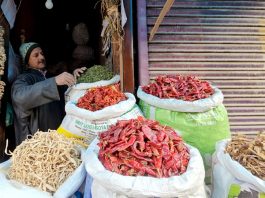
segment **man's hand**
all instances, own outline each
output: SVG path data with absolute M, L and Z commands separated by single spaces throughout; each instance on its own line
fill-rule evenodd
M 73 71 L 73 74 L 75 79 L 81 75 L 79 74 L 81 74 L 88 68 L 84 67 L 80 67 L 82 68 L 78 68 Z
M 55 77 L 56 84 L 59 85 L 66 85 L 71 86 L 75 84 L 75 79 L 73 75 L 67 72 L 64 72 Z

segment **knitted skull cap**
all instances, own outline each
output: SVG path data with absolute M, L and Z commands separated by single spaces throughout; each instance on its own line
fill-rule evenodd
M 27 43 L 23 43 L 20 47 L 19 49 L 21 57 L 22 57 L 22 60 L 24 64 L 27 64 L 31 53 L 33 49 L 38 48 L 36 47 L 40 47 L 41 46 L 37 43 L 33 42 L 29 42 Z

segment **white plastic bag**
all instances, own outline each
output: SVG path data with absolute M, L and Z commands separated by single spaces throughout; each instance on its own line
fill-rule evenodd
M 88 89 L 101 86 L 106 86 L 118 83 L 120 81 L 120 77 L 119 75 L 115 75 L 112 79 L 108 80 L 103 80 L 92 83 L 79 83 L 71 87 L 69 87 L 65 93 L 65 102 L 78 100 L 79 98 L 83 96 Z
M 225 198 L 229 196 L 231 185 L 237 185 L 240 187 L 241 191 L 245 191 L 250 192 L 253 190 L 259 192 L 265 192 L 265 181 L 255 176 L 249 171 L 245 168 L 239 163 L 231 158 L 229 154 L 224 152 L 227 144 L 229 140 L 224 140 L 216 143 L 216 151 L 213 157 L 213 187 L 212 198 Z
M 1 6 L 1 8 L 5 16 L 5 17 L 9 23 L 10 27 L 11 30 L 14 26 L 16 16 L 17 12 L 16 3 L 15 4 L 14 0 L 3 0 Z
M 84 165 L 84 157 L 85 151 L 81 149 L 81 154 L 82 162 L 80 166 L 75 170 L 57 190 L 54 194 L 53 197 L 50 193 L 42 191 L 36 188 L 24 185 L 24 184 L 17 182 L 13 180 L 9 180 L 6 176 L 7 176 L 7 171 L 11 165 L 11 160 L 9 160 L 0 164 L 0 197 L 3 198 L 11 198 L 15 197 L 24 198 L 47 198 L 51 197 L 58 198 L 66 198 L 72 196 L 80 187 L 84 181 L 86 176 L 86 171 Z
M 135 104 L 136 102 L 134 95 L 129 93 L 125 93 L 128 99 L 124 101 L 122 101 L 117 104 L 110 106 L 98 111 L 93 112 L 85 109 L 79 108 L 76 106 L 76 102 L 70 101 L 66 104 L 66 115 L 63 120 L 60 126 L 57 130 L 59 133 L 63 134 L 68 137 L 83 138 L 89 145 L 94 139 L 98 133 L 104 131 L 108 129 L 110 125 L 115 124 L 119 120 L 126 120 L 136 118 L 139 116 L 142 116 L 142 113 L 138 106 Z
M 222 104 L 224 98 L 222 92 L 218 88 L 211 86 L 214 90 L 214 94 L 207 98 L 194 101 L 188 101 L 173 99 L 160 99 L 160 98 L 144 92 L 140 86 L 139 87 L 137 91 L 137 95 L 140 99 L 149 104 L 153 106 L 173 111 L 182 112 L 204 112 L 210 110 L 215 107 L 216 107 L 221 104 Z
M 128 197 L 167 197 L 190 198 L 202 198 L 206 197 L 204 185 L 204 178 L 205 174 L 202 159 L 198 150 L 193 147 L 188 145 L 190 152 L 190 161 L 186 172 L 180 176 L 175 176 L 168 178 L 158 178 L 142 176 L 132 177 L 134 176 L 125 176 L 106 170 L 98 158 L 99 147 L 93 142 L 92 144 L 94 148 L 89 150 L 89 151 L 85 157 L 85 167 L 88 173 L 93 179 L 92 183 L 91 188 L 92 197 L 105 197 L 109 198 Z M 98 138 L 93 141 L 98 142 Z

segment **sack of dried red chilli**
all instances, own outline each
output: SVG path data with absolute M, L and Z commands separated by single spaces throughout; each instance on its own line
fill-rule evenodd
M 181 198 L 188 197 L 206 197 L 204 186 L 204 178 L 205 174 L 202 159 L 197 149 L 184 143 L 182 139 L 172 128 L 162 126 L 157 121 L 145 119 L 141 116 L 136 119 L 126 120 L 122 120 L 111 126 L 107 131 L 100 133 L 99 138 L 94 140 L 99 143 L 92 149 L 88 153 L 85 160 L 85 167 L 90 177 L 92 177 L 93 181 L 91 186 L 86 186 L 86 188 L 91 188 L 92 197 L 113 197 L 115 195 L 126 197 L 177 197 Z
M 230 137 L 230 130 L 228 117 L 226 109 L 222 103 L 223 101 L 223 93 L 217 88 L 212 86 L 207 82 L 191 76 L 160 76 L 156 78 L 155 82 L 138 88 L 137 95 L 140 98 L 139 105 L 144 114 L 145 117 L 159 121 L 161 124 L 169 126 L 173 128 L 180 133 L 184 140 L 189 144 L 199 149 L 204 160 L 204 164 L 206 172 L 206 183 L 209 184 L 211 180 L 211 156 L 215 150 L 215 144 L 216 142 Z M 149 92 L 153 94 L 145 93 Z
M 77 100 L 85 94 L 87 90 L 93 88 L 103 86 L 107 86 L 116 84 L 120 82 L 120 77 L 119 75 L 115 75 L 114 77 L 109 80 L 101 80 L 96 82 L 88 83 L 77 83 L 77 84 L 73 86 L 68 88 L 64 95 L 65 95 L 65 100 L 66 104 L 68 101 L 73 101 Z
M 174 76 L 158 76 L 153 83 L 151 83 L 145 86 L 140 86 L 137 92 L 137 96 L 145 101 L 149 104 L 155 106 L 159 103 L 159 106 L 164 109 L 173 110 L 180 112 L 204 112 L 219 105 L 223 103 L 223 96 L 222 92 L 218 88 L 211 85 L 208 81 L 201 80 L 194 76 L 188 76 L 176 75 Z
M 120 87 L 119 84 L 115 84 L 117 85 L 105 86 L 104 86 L 87 90 L 87 91 L 84 96 L 83 96 L 77 100 L 77 102 L 76 106 L 80 108 L 86 109 L 94 112 L 102 109 L 116 104 L 127 99 L 125 94 L 124 93 L 120 91 Z
M 80 98 L 79 101 L 71 101 L 67 102 L 65 107 L 66 115 L 57 131 L 63 134 L 68 137 L 71 137 L 83 139 L 86 143 L 90 144 L 97 135 L 100 132 L 104 131 L 108 129 L 110 125 L 115 124 L 118 120 L 123 119 L 128 119 L 135 118 L 140 115 L 143 115 L 136 103 L 136 100 L 133 94 L 127 93 L 118 93 L 122 98 L 122 100 L 115 100 L 119 98 L 112 95 L 108 95 L 111 97 L 102 97 L 102 93 L 105 94 L 111 92 L 99 92 L 95 90 L 100 90 L 103 88 L 99 87 L 100 88 L 95 88 L 88 92 L 89 96 L 84 95 L 84 98 Z M 95 94 L 94 96 L 89 93 Z

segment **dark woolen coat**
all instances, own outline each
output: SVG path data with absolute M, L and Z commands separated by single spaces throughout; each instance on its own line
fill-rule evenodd
M 15 112 L 14 127 L 15 125 L 16 144 L 18 145 L 27 138 L 27 135 L 33 135 L 38 129 L 43 131 L 47 131 L 49 129 L 57 129 L 62 121 L 65 114 L 64 109 L 64 99 L 62 93 L 60 98 L 59 88 L 56 84 L 54 77 L 46 79 L 42 72 L 34 69 L 27 69 L 24 73 L 20 74 L 12 86 L 11 94 L 13 106 Z

